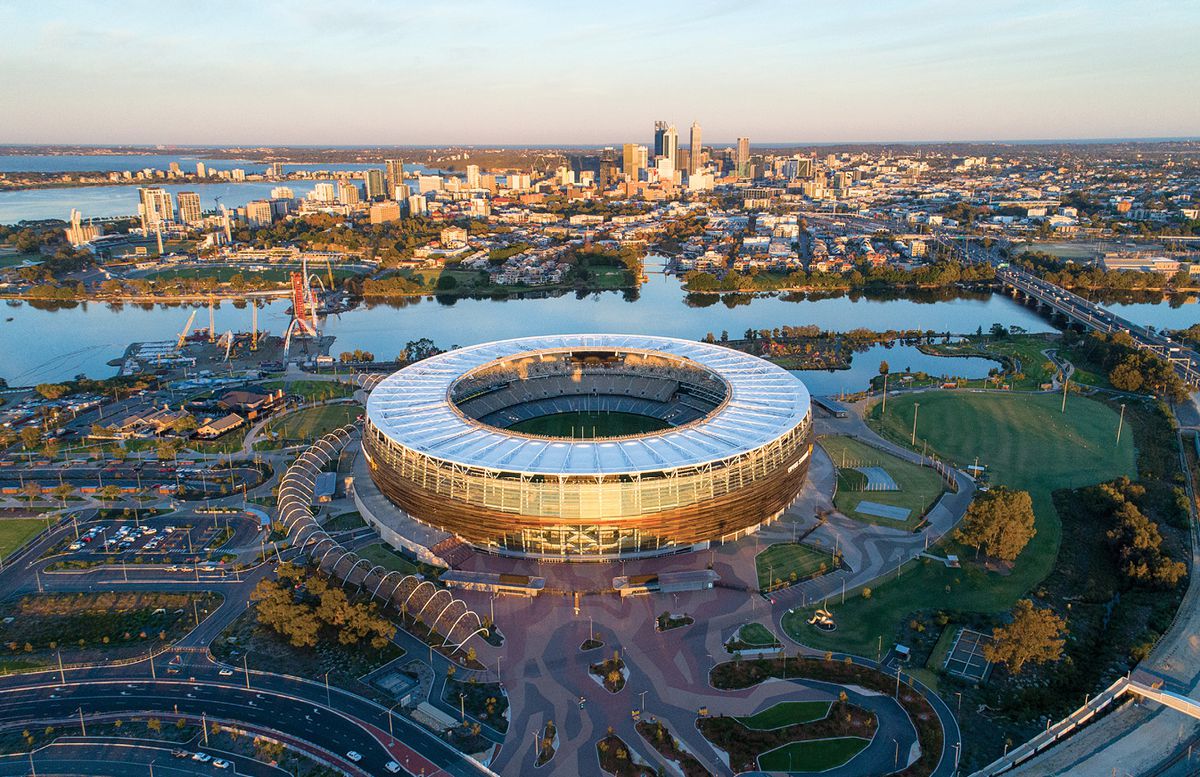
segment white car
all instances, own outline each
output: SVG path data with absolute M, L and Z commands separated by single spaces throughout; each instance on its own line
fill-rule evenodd
M 358 763 L 362 758 L 362 754 L 352 750 L 346 753 L 348 759 L 353 762 Z
M 211 756 L 205 753 L 199 751 L 192 755 L 192 760 L 203 763 L 206 763 L 212 760 Z
M 219 675 L 223 677 L 228 677 L 233 675 L 233 671 L 227 668 L 223 668 L 219 671 Z
M 390 773 L 399 773 L 401 769 L 400 765 L 395 761 L 390 761 L 385 764 L 385 769 Z
M 231 766 L 231 762 L 223 759 L 216 759 L 212 761 L 212 766 L 219 769 L 227 769 Z

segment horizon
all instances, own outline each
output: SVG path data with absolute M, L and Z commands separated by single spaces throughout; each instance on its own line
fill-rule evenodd
M 746 4 L 714 0 L 699 5 L 673 1 L 647 6 L 618 1 L 603 16 L 541 0 L 497 7 L 475 2 L 415 7 L 377 4 L 346 11 L 315 2 L 187 8 L 140 4 L 88 8 L 54 0 L 34 6 L 0 5 L 0 22 L 11 32 L 1 58 L 0 109 L 9 121 L 5 143 L 143 145 L 156 136 L 180 145 L 257 145 L 248 138 L 272 137 L 272 145 L 390 145 L 403 138 L 412 146 L 481 145 L 506 146 L 593 145 L 645 142 L 656 119 L 673 121 L 683 137 L 694 120 L 715 138 L 807 136 L 806 144 L 979 143 L 978 137 L 1061 141 L 1100 138 L 1190 138 L 1200 132 L 1200 103 L 1187 99 L 1200 59 L 1193 42 L 1200 31 L 1200 7 L 1156 1 L 1140 4 L 1068 2 L 1051 7 L 1029 0 L 964 8 L 944 0 L 905 0 L 867 9 L 763 0 Z M 87 121 L 63 121 L 64 110 Z

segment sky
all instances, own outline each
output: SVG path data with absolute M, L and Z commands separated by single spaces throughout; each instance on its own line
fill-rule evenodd
M 576 0 L 440 0 L 384 2 L 324 0 L 59 2 L 55 0 L 0 0 L 0 143 L 408 145 L 605 144 L 648 140 L 657 118 L 678 125 L 682 139 L 693 120 L 703 125 L 705 143 L 727 144 L 744 135 L 756 143 L 894 141 L 1077 139 L 1200 136 L 1200 1 L 916 0 L 897 2 L 850 0 L 676 0 L 580 2 Z

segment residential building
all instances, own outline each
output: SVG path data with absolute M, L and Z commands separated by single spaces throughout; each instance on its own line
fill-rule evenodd
M 179 218 L 182 223 L 189 226 L 200 224 L 203 220 L 200 197 L 198 193 L 187 191 L 181 191 L 177 195 Z
M 139 189 L 139 214 L 143 231 L 148 232 L 160 228 L 165 223 L 173 222 L 175 217 L 173 204 L 169 192 L 159 187 L 144 187 Z
M 274 214 L 271 202 L 267 200 L 256 200 L 247 203 L 245 208 L 246 222 L 252 227 L 261 227 L 268 226 L 273 222 Z
M 81 215 L 77 209 L 71 209 L 70 224 L 65 231 L 68 240 L 72 246 L 79 246 L 88 243 L 103 234 L 103 226 L 98 224 L 82 224 Z
M 466 166 L 466 184 L 469 189 L 476 189 L 480 188 L 480 169 L 478 165 L 471 164 Z
M 377 169 L 370 169 L 366 171 L 365 182 L 365 198 L 369 201 L 376 201 L 384 199 L 388 196 L 387 187 L 384 176 L 384 171 Z
M 702 132 L 701 127 L 696 121 L 691 125 L 690 136 L 690 142 L 688 172 L 692 174 L 696 173 L 703 165 L 702 158 Z
M 735 172 L 738 177 L 747 177 L 749 173 L 750 145 L 750 139 L 747 137 L 739 137 L 736 142 L 735 163 Z
M 369 211 L 369 222 L 374 225 L 389 222 L 399 221 L 401 218 L 401 212 L 400 203 L 393 201 L 386 201 L 377 203 L 371 205 Z
M 361 200 L 361 193 L 358 185 L 348 181 L 339 181 L 337 185 L 338 191 L 337 199 L 340 204 L 349 205 L 357 205 Z

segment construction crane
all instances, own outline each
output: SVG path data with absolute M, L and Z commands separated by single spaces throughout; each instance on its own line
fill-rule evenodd
M 182 330 L 179 335 L 176 348 L 179 349 L 183 348 L 187 337 L 197 313 L 197 309 L 193 309 Z
M 210 343 L 214 342 L 216 338 L 215 329 L 215 298 L 210 296 L 208 308 L 209 314 L 209 321 L 208 340 Z
M 251 305 L 252 309 L 252 330 L 250 347 L 251 351 L 257 351 L 258 333 L 258 307 L 257 303 L 252 301 Z
M 217 344 L 218 348 L 223 345 L 225 349 L 224 357 L 224 361 L 228 363 L 230 356 L 232 347 L 234 342 L 234 338 L 232 330 L 229 330 L 218 339 Z

